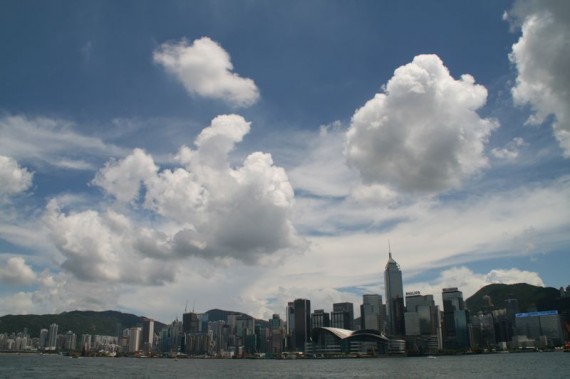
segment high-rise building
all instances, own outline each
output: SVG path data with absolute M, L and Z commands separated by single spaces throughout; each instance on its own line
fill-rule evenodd
M 273 314 L 273 317 L 269 320 L 270 332 L 270 341 L 269 352 L 272 354 L 277 355 L 282 353 L 284 349 L 285 345 L 284 343 L 285 339 L 285 322 L 280 318 L 279 314 Z
M 89 352 L 91 349 L 91 335 L 87 334 L 82 334 L 81 339 L 81 348 L 82 352 Z
M 296 299 L 294 302 L 294 337 L 293 335 L 294 344 L 293 349 L 299 351 L 304 351 L 306 341 L 308 343 L 310 339 L 311 327 L 311 322 L 310 315 L 311 313 L 310 300 L 304 299 Z
M 515 318 L 516 335 L 521 336 L 525 336 L 534 341 L 535 345 L 542 347 L 562 345 L 564 342 L 564 333 L 562 329 L 562 324 L 557 310 L 547 311 L 519 313 L 515 314 Z
M 294 302 L 288 302 L 286 309 L 286 348 L 289 350 L 294 350 L 294 341 L 295 319 L 295 309 Z
M 55 350 L 57 346 L 58 332 L 58 324 L 54 323 L 50 325 L 49 334 L 49 336 L 48 349 L 53 350 Z
M 324 310 L 320 309 L 319 310 L 315 310 L 311 315 L 311 324 L 312 328 L 323 327 L 327 327 L 331 326 L 330 323 L 330 317 L 329 313 L 324 312 Z
M 405 334 L 404 311 L 404 299 L 402 279 L 402 273 L 398 264 L 392 257 L 391 251 L 389 251 L 389 259 L 386 265 L 384 275 L 385 292 L 388 327 L 389 335 L 394 336 L 402 336 Z
M 143 321 L 142 334 L 142 345 L 143 349 L 147 354 L 151 352 L 154 340 L 154 320 L 152 319 L 146 319 Z
M 68 331 L 65 336 L 65 349 L 69 351 L 73 351 L 76 350 L 77 346 L 76 340 L 76 336 L 72 331 Z
M 333 303 L 333 312 L 331 312 L 331 326 L 337 328 L 345 329 L 350 330 L 354 330 L 354 308 L 353 303 L 346 302 L 342 303 Z
M 194 333 L 199 333 L 200 329 L 200 320 L 197 314 L 193 312 L 183 313 L 183 332 L 186 334 Z
M 442 297 L 444 310 L 443 329 L 443 340 L 444 348 L 452 350 L 466 350 L 469 346 L 469 334 L 467 322 L 468 318 L 468 314 L 464 306 L 463 293 L 454 287 L 452 288 L 444 288 L 442 291 Z
M 41 329 L 40 333 L 39 342 L 39 348 L 41 349 L 45 349 L 48 345 L 48 330 L 46 329 Z
M 384 327 L 386 310 L 384 305 L 382 303 L 382 296 L 378 294 L 363 294 L 363 303 L 360 308 L 361 308 L 361 329 L 370 329 L 377 330 L 384 333 Z
M 133 327 L 129 329 L 129 350 L 127 350 L 131 353 L 139 351 L 141 346 L 141 339 L 142 331 L 140 327 Z
M 433 295 L 423 295 L 418 291 L 406 292 L 406 303 L 405 322 L 406 340 L 409 351 L 421 352 L 433 354 L 442 348 L 442 342 L 440 322 L 440 314 L 439 307 L 435 305 Z

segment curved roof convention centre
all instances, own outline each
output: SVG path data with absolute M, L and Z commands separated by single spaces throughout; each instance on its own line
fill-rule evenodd
M 382 334 L 377 330 L 370 329 L 366 329 L 354 331 L 345 329 L 329 327 L 317 327 L 312 330 L 312 334 L 313 340 L 316 340 L 319 334 L 330 334 L 339 339 L 339 340 L 354 341 L 379 341 L 386 342 L 389 340 L 386 336 Z

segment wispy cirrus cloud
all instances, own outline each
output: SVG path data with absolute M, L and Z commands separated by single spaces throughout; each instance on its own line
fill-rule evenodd
M 92 170 L 96 168 L 98 163 L 94 163 L 93 158 L 99 160 L 110 155 L 123 155 L 125 151 L 119 147 L 106 143 L 100 138 L 90 137 L 75 131 L 74 124 L 66 120 L 43 117 L 29 117 L 21 115 L 0 117 L 0 149 L 4 154 L 20 161 L 32 164 L 38 168 L 48 166 L 76 170 Z

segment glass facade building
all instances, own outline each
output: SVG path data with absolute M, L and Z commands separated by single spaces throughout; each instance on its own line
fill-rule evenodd
M 402 336 L 405 334 L 404 313 L 404 299 L 402 279 L 402 273 L 398 264 L 392 257 L 391 251 L 389 254 L 389 259 L 386 265 L 384 275 L 386 306 L 388 326 L 389 335 L 394 336 Z

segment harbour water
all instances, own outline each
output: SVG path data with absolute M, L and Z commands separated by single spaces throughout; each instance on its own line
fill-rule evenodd
M 26 354 L 19 355 L 13 354 L 0 355 L 0 378 L 103 378 L 107 377 L 128 378 L 463 378 L 570 378 L 570 353 L 537 353 L 532 353 L 449 356 L 442 356 L 432 359 L 426 357 L 349 359 L 249 360 L 189 359 L 85 358 L 73 359 L 68 357 Z

